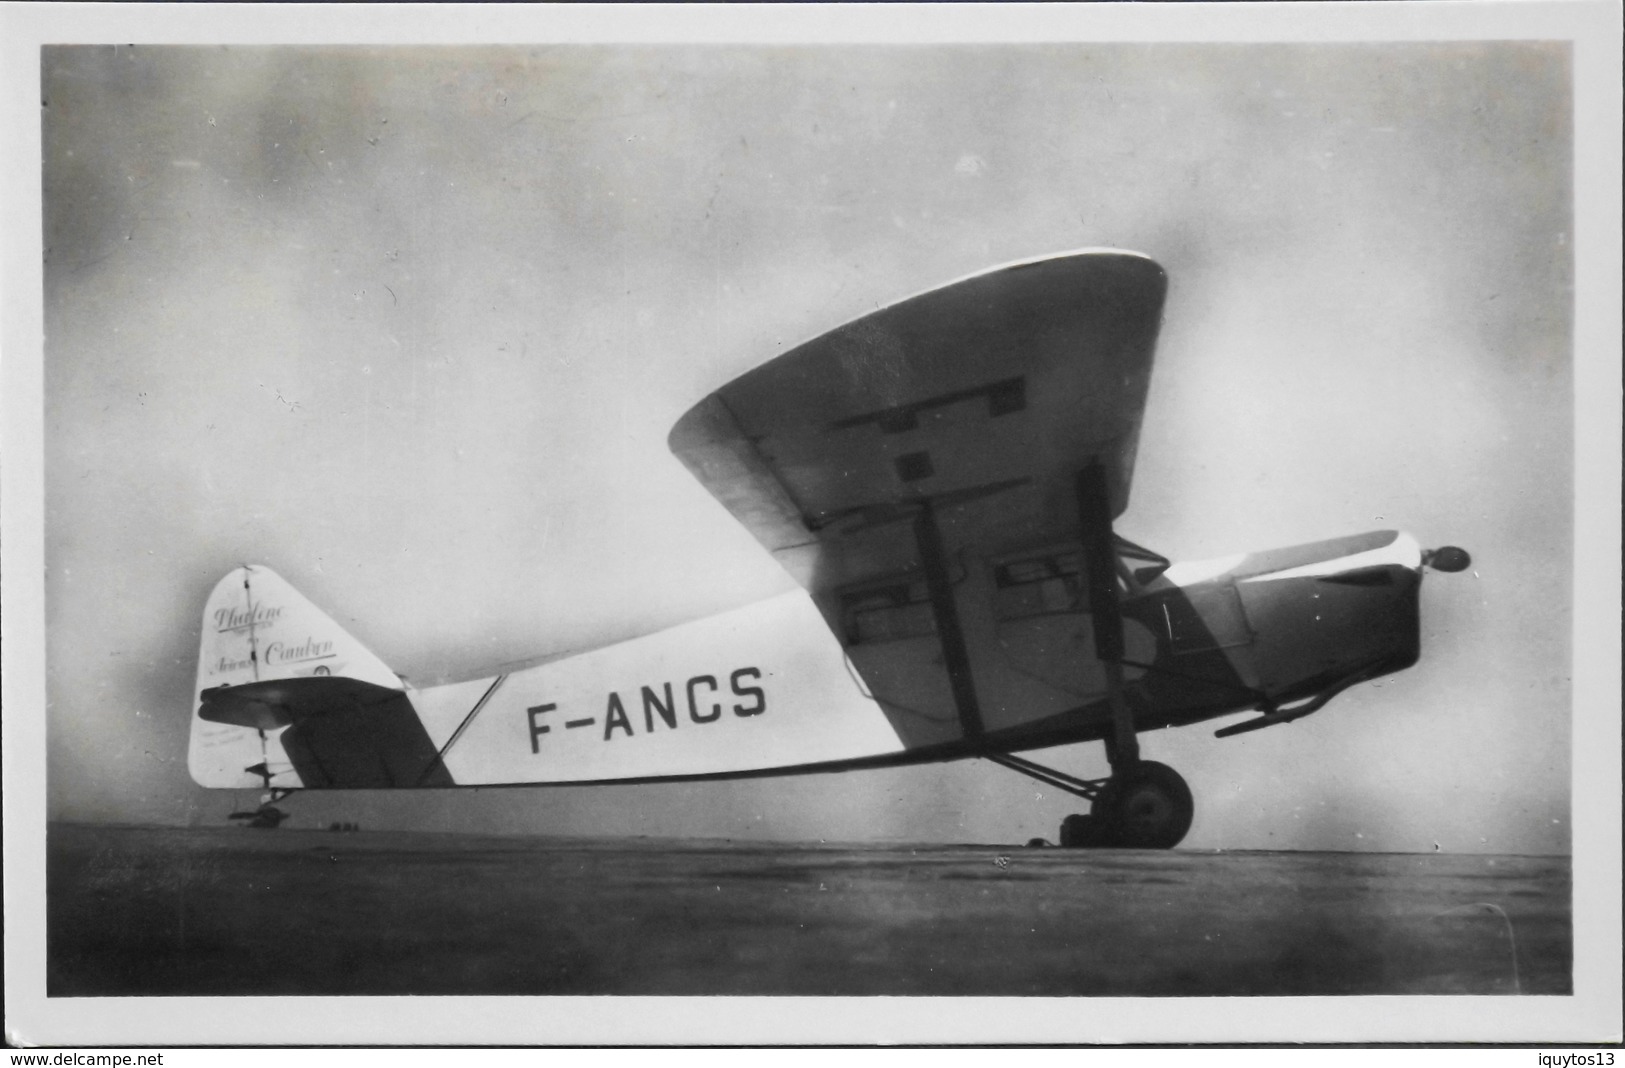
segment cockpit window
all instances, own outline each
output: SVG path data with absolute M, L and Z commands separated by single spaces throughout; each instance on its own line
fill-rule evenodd
M 1176 590 L 1161 598 L 1159 609 L 1172 653 L 1179 654 L 1202 652 L 1248 644 L 1254 639 L 1247 615 L 1235 588 L 1229 584 L 1187 591 Z

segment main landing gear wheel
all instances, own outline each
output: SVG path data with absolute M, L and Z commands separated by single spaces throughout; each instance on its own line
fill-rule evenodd
M 1094 801 L 1090 815 L 1067 816 L 1060 829 L 1061 845 L 1069 847 L 1111 847 L 1153 849 L 1168 849 L 1178 844 L 1190 829 L 1194 811 L 1193 798 L 1188 786 L 1179 774 L 1165 764 L 1141 760 L 1132 770 L 1112 778 Z

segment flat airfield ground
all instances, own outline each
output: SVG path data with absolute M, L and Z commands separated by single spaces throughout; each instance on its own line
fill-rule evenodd
M 52 824 L 47 838 L 48 995 L 804 995 L 1153 996 L 1572 993 L 1571 880 L 1569 858 L 1431 854 L 1086 851 L 974 845 L 838 845 L 642 839 L 564 839 L 285 829 L 116 827 Z

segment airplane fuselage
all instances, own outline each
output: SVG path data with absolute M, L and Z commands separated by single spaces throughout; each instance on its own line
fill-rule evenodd
M 627 642 L 482 679 L 416 690 L 330 675 L 331 656 L 280 668 L 278 679 L 201 678 L 200 690 L 215 684 L 193 770 L 211 785 L 260 786 L 252 766 L 264 759 L 274 787 L 361 788 L 594 782 L 739 776 L 911 763 L 1107 738 L 1113 726 L 1105 670 L 1097 654 L 1076 548 L 1062 545 L 991 556 L 957 553 L 951 583 L 977 715 L 963 716 L 945 666 L 945 652 L 918 574 L 833 592 L 819 604 L 802 590 Z M 1126 558 L 1119 569 L 1124 633 L 1124 694 L 1138 731 L 1177 726 L 1253 709 L 1271 714 L 1416 662 L 1421 551 L 1408 535 L 1380 532 L 1216 560 L 1138 569 Z M 272 574 L 253 568 L 249 585 L 240 571 L 222 581 L 211 612 L 255 613 L 255 627 L 223 625 L 206 670 L 269 664 L 270 649 L 340 649 L 351 639 Z

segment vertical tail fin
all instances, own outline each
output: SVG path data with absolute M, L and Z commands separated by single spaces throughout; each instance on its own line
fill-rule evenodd
M 248 684 L 331 676 L 396 691 L 404 689 L 401 680 L 369 650 L 267 567 L 252 565 L 235 569 L 220 580 L 209 597 L 202 616 L 197 682 L 194 692 L 188 762 L 191 775 L 199 785 L 216 788 L 297 787 L 304 785 L 280 739 L 291 719 L 275 705 L 247 700 L 233 704 L 231 715 L 207 714 L 205 693 Z

